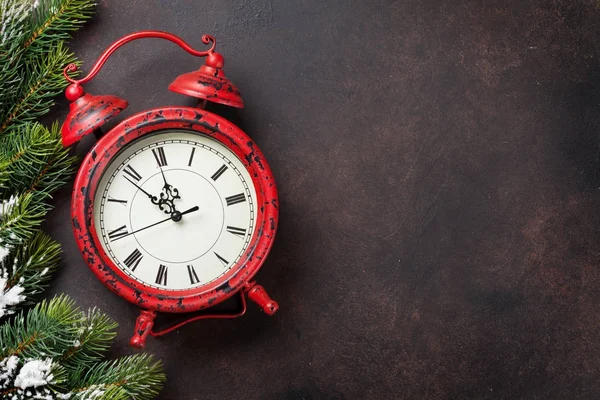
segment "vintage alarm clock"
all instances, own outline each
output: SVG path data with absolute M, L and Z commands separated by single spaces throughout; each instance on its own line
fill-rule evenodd
M 67 74 L 78 70 L 74 64 L 68 65 L 63 72 L 70 84 L 66 89 L 66 97 L 71 102 L 70 111 L 62 127 L 63 146 L 71 146 L 91 132 L 100 138 L 86 156 L 78 172 L 72 197 L 72 222 L 76 239 L 85 261 L 96 276 L 116 294 L 142 308 L 131 343 L 134 347 L 143 348 L 148 335 L 159 336 L 194 320 L 209 318 L 231 318 L 243 315 L 246 309 L 246 295 L 268 315 L 274 314 L 279 307 L 253 279 L 271 249 L 278 224 L 278 197 L 273 175 L 262 152 L 247 134 L 226 119 L 203 109 L 207 101 L 240 108 L 244 106 L 239 91 L 223 74 L 224 59 L 215 49 L 217 40 L 209 35 L 202 36 L 203 43 L 212 45 L 205 51 L 196 51 L 179 37 L 161 31 L 142 31 L 125 36 L 106 49 L 86 77 L 74 80 Z M 84 92 L 82 86 L 96 75 L 110 56 L 124 44 L 140 38 L 159 38 L 171 41 L 192 55 L 205 58 L 205 63 L 196 71 L 180 75 L 168 87 L 172 91 L 200 99 L 198 107 L 163 106 L 141 112 L 129 117 L 103 135 L 101 126 L 128 106 L 127 101 L 112 95 L 96 96 Z M 218 304 L 237 293 L 241 298 L 241 310 L 230 314 L 209 314 L 195 315 L 176 325 L 160 331 L 152 330 L 157 312 L 174 313 L 195 312 Z

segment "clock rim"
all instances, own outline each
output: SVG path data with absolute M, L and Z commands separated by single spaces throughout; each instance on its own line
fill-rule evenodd
M 190 107 L 168 106 L 144 111 L 131 116 L 113 128 L 94 145 L 83 160 L 76 177 L 71 206 L 73 227 L 76 240 L 85 262 L 95 275 L 116 294 L 128 301 L 144 308 L 165 312 L 186 312 L 200 310 L 217 304 L 232 296 L 254 277 L 263 264 L 273 244 L 278 222 L 278 196 L 274 178 L 270 168 L 261 151 L 248 135 L 230 121 L 208 111 Z M 235 266 L 222 276 L 209 284 L 188 289 L 170 291 L 145 285 L 125 273 L 112 261 L 100 243 L 94 223 L 94 199 L 101 177 L 113 158 L 126 146 L 140 137 L 160 131 L 174 129 L 204 134 L 220 142 L 236 155 L 250 174 L 256 192 L 256 226 L 246 250 Z

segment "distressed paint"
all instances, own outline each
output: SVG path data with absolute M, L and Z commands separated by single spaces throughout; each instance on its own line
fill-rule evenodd
M 237 87 L 230 82 L 225 76 L 221 68 L 215 68 L 209 64 L 211 59 L 207 58 L 207 65 L 203 65 L 199 70 L 181 75 L 174 80 L 169 87 L 171 91 L 221 104 L 239 108 L 243 108 L 244 104 L 240 93 Z
M 112 118 L 117 115 L 128 106 L 128 102 L 116 96 L 106 95 L 94 96 L 88 93 L 84 95 L 82 91 L 82 96 L 75 99 L 70 105 L 70 112 L 62 126 L 61 130 L 63 146 L 67 147 L 72 145 L 80 140 L 88 134 L 101 127 Z

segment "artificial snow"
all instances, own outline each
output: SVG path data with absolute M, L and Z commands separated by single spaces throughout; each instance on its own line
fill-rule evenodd
M 103 390 L 103 386 L 97 385 L 93 385 L 89 387 L 89 388 L 82 392 L 78 393 L 78 398 L 79 398 L 87 400 L 94 400 L 99 398 L 103 396 L 105 392 L 105 390 Z
M 5 258 L 9 255 L 10 251 L 10 247 L 8 246 L 4 246 L 0 245 L 0 266 L 2 266 Z
M 24 288 L 18 284 L 17 284 L 6 290 L 7 278 L 0 278 L 0 319 L 5 315 L 13 314 L 11 310 L 8 310 L 8 307 L 18 304 L 27 298 L 21 294 L 24 290 Z
M 18 362 L 19 360 L 17 356 L 13 355 L 0 361 L 0 388 L 5 387 L 11 380 L 18 366 Z
M 2 201 L 1 205 L 0 206 L 0 218 L 1 218 L 5 215 L 9 214 L 16 203 L 17 201 L 17 197 L 13 195 L 7 200 Z
M 45 360 L 38 360 L 34 359 L 27 362 L 21 369 L 17 377 L 16 377 L 14 385 L 22 389 L 41 386 L 51 383 L 53 377 L 50 372 L 52 365 L 52 359 L 48 358 Z

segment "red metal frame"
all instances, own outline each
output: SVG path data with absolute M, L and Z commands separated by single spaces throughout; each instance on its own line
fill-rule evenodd
M 235 293 L 257 273 L 272 245 L 278 221 L 277 192 L 273 175 L 260 150 L 244 132 L 227 120 L 210 112 L 193 108 L 173 106 L 146 111 L 128 118 L 105 135 L 89 152 L 83 162 L 76 178 L 72 199 L 72 213 L 75 236 L 79 247 L 92 271 L 113 291 L 127 300 L 144 308 L 168 312 L 186 312 L 199 310 L 223 301 Z M 94 198 L 100 178 L 112 159 L 125 146 L 141 136 L 164 129 L 181 129 L 207 135 L 217 140 L 234 152 L 247 168 L 256 189 L 257 199 L 257 220 L 255 232 L 246 251 L 240 259 L 239 268 L 235 268 L 219 279 L 205 286 L 184 291 L 170 292 L 144 285 L 134 280 L 115 266 L 100 244 L 94 224 Z
M 246 291 L 251 300 L 259 304 L 265 313 L 272 315 L 279 307 L 266 293 L 262 287 L 250 281 L 262 265 L 273 243 L 278 223 L 278 199 L 276 185 L 271 171 L 260 150 L 246 134 L 228 120 L 204 110 L 187 107 L 170 106 L 141 112 L 125 120 L 109 132 L 92 148 L 83 161 L 76 178 L 72 199 L 72 221 L 76 240 L 86 262 L 95 275 L 114 292 L 128 301 L 148 310 L 177 313 L 201 310 L 224 301 L 242 289 Z M 136 281 L 118 268 L 107 255 L 100 243 L 94 224 L 94 199 L 99 181 L 110 162 L 124 146 L 145 135 L 165 129 L 180 129 L 210 136 L 229 148 L 243 163 L 253 180 L 257 197 L 257 218 L 255 231 L 247 249 L 236 266 L 221 278 L 205 286 L 183 291 L 166 291 L 148 286 Z M 147 328 L 147 332 L 137 332 L 132 343 L 138 347 L 143 347 L 144 342 L 152 327 L 150 315 L 146 312 L 139 317 L 138 324 Z

